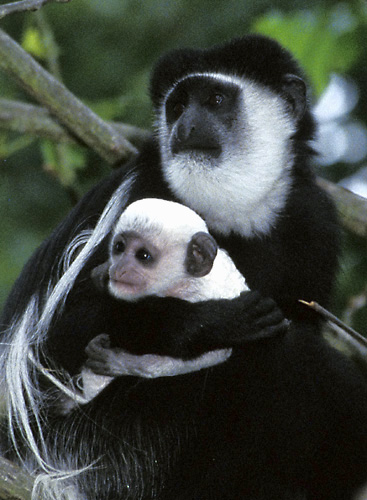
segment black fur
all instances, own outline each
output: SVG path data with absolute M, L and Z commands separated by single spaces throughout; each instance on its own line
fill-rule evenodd
M 151 83 L 151 94 L 154 106 L 157 110 L 163 97 L 173 84 L 188 74 L 194 73 L 215 72 L 239 76 L 246 76 L 252 80 L 273 89 L 277 94 L 281 91 L 283 77 L 288 74 L 292 74 L 303 77 L 301 70 L 291 55 L 276 42 L 268 38 L 257 35 L 249 35 L 249 36 L 233 40 L 227 44 L 216 46 L 208 50 L 188 49 L 175 50 L 163 56 L 158 62 L 153 73 Z
M 124 304 L 100 293 L 92 284 L 90 274 L 93 268 L 107 260 L 107 241 L 103 242 L 81 272 L 61 314 L 54 321 L 44 345 L 44 364 L 55 363 L 75 376 L 86 359 L 84 350 L 89 341 L 99 333 L 109 333 L 114 344 L 138 353 L 152 352 L 181 357 L 192 357 L 208 349 L 231 346 L 235 350 L 229 361 L 214 368 L 181 376 L 151 380 L 123 377 L 116 379 L 92 402 L 62 417 L 50 407 L 46 412 L 45 433 L 51 447 L 59 449 L 61 455 L 73 455 L 80 466 L 97 460 L 96 465 L 77 479 L 83 498 L 90 500 L 140 499 L 183 500 L 348 500 L 367 479 L 367 390 L 365 381 L 350 362 L 327 345 L 319 334 L 316 318 L 298 303 L 298 299 L 315 300 L 324 305 L 328 304 L 337 263 L 338 233 L 334 208 L 327 196 L 317 187 L 309 166 L 311 152 L 307 143 L 313 132 L 313 121 L 307 111 L 294 138 L 295 165 L 292 171 L 293 187 L 285 207 L 269 235 L 248 238 L 215 236 L 220 246 L 226 248 L 253 291 L 232 301 L 212 301 L 192 304 L 175 299 L 150 298 L 135 304 Z M 2 319 L 5 328 L 23 310 L 32 292 L 44 294 L 50 280 L 56 282 L 55 265 L 67 245 L 80 230 L 94 226 L 108 199 L 127 175 L 135 171 L 136 177 L 128 202 L 147 197 L 175 198 L 162 175 L 157 141 L 152 138 L 133 162 L 114 173 L 91 191 L 29 261 L 9 297 Z M 282 77 L 290 73 L 300 75 L 298 68 L 288 54 L 275 43 L 261 37 L 251 36 L 208 51 L 177 51 L 161 60 L 152 77 L 152 96 L 156 107 L 173 82 L 188 72 L 208 70 L 244 74 L 280 93 Z M 273 302 L 261 297 L 256 291 L 275 300 L 293 324 L 286 332 Z
M 302 332 L 291 330 L 285 337 L 246 345 L 243 349 L 237 349 L 230 361 L 207 371 L 150 381 L 128 377 L 115 380 L 93 403 L 69 416 L 52 422 L 51 434 L 63 445 L 66 438 L 71 453 L 77 455 L 87 441 L 89 458 L 101 457 L 97 471 L 86 473 L 84 498 L 93 499 L 136 498 L 170 500 L 241 500 L 247 498 L 255 500 L 297 499 L 318 500 L 350 500 L 354 491 L 366 477 L 366 448 L 365 427 L 367 411 L 367 398 L 365 382 L 343 356 L 335 352 L 307 327 Z M 95 475 L 98 479 L 98 492 L 94 487 Z M 74 434 L 75 423 L 83 426 Z

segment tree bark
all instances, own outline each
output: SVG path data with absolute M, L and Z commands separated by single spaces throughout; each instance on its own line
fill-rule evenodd
M 47 3 L 67 3 L 71 0 L 23 0 L 0 6 L 0 19 L 1 19 L 8 15 L 19 12 L 32 11 L 38 10 L 42 7 Z
M 76 137 L 64 126 L 59 122 L 57 118 L 52 116 L 48 110 L 43 107 L 26 103 L 4 99 L 0 99 L 0 129 L 9 130 L 38 138 L 45 138 L 53 141 L 57 143 L 74 143 L 78 142 Z M 113 128 L 116 133 L 121 135 L 138 149 L 151 134 L 149 131 L 130 125 L 116 122 L 106 122 Z
M 331 195 L 337 207 L 342 225 L 347 230 L 354 234 L 366 239 L 367 237 L 367 200 L 338 185 L 324 179 L 318 177 L 318 184 Z
M 130 143 L 109 124 L 104 121 L 93 112 L 77 98 L 61 83 L 49 73 L 3 31 L 0 29 L 0 67 L 13 78 L 31 95 L 42 104 L 66 126 L 70 132 L 112 164 L 125 161 L 138 151 Z
M 20 467 L 5 459 L 0 457 L 0 499 L 7 500 L 31 500 L 31 494 L 34 480 L 26 472 L 22 471 Z

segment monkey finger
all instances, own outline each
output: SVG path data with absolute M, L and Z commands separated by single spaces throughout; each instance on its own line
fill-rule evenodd
M 259 317 L 254 321 L 254 325 L 255 325 L 260 329 L 269 326 L 277 325 L 281 323 L 284 319 L 284 316 L 280 309 L 276 308 L 266 314 L 264 314 Z
M 279 323 L 274 325 L 268 326 L 260 330 L 257 335 L 257 338 L 265 338 L 272 337 L 284 334 L 287 332 L 290 326 L 290 321 L 286 319 L 284 319 Z
M 105 348 L 109 348 L 110 346 L 110 338 L 108 334 L 104 334 L 102 333 L 94 338 L 91 342 L 95 342 L 101 346 Z
M 244 306 L 251 308 L 255 306 L 258 302 L 262 300 L 262 296 L 259 291 L 253 290 L 249 290 L 251 291 L 246 291 L 241 293 L 240 296 L 243 307 Z
M 261 298 L 255 305 L 253 310 L 253 314 L 257 316 L 262 315 L 263 315 L 273 312 L 271 311 L 279 310 L 277 305 L 275 301 L 271 298 L 269 297 L 265 297 L 267 298 Z
M 110 347 L 110 339 L 108 335 L 106 334 L 100 334 L 91 340 L 85 349 L 85 353 L 89 356 L 92 356 Z
M 88 356 L 86 363 L 86 366 L 90 367 L 89 366 L 89 362 L 107 363 L 107 353 L 108 351 L 100 349 L 100 350 L 85 352 Z
M 96 360 L 97 359 L 88 359 L 85 364 L 86 367 L 93 371 L 94 374 L 108 376 L 113 376 L 109 367 L 109 366 L 102 361 L 101 362 Z
M 279 309 L 276 303 L 271 297 L 264 297 L 257 291 L 243 292 L 240 297 L 241 302 L 242 314 L 245 314 L 250 321 L 252 321 L 259 317 L 264 316 L 270 313 L 274 310 Z

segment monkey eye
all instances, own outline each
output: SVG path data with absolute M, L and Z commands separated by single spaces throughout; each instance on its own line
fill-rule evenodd
M 208 98 L 207 103 L 210 106 L 215 107 L 219 106 L 223 103 L 224 99 L 224 97 L 222 94 L 216 93 L 214 94 L 213 94 Z
M 124 252 L 126 248 L 126 244 L 124 240 L 125 239 L 119 238 L 114 241 L 112 250 L 113 254 L 120 254 Z
M 147 249 L 143 248 L 142 248 L 138 250 L 135 255 L 136 259 L 145 264 L 150 264 L 152 263 L 154 259 L 152 255 Z

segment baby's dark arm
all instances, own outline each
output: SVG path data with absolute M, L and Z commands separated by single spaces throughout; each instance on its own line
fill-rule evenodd
M 264 299 L 258 292 L 243 292 L 238 298 L 229 300 L 223 299 L 192 303 L 174 298 L 167 298 L 149 297 L 138 302 L 126 304 L 121 308 L 122 302 L 116 303 L 116 308 L 125 309 L 126 314 L 121 310 L 121 322 L 117 321 L 110 322 L 111 329 L 105 332 L 109 334 L 113 346 L 117 346 L 136 354 L 154 353 L 164 355 L 183 358 L 192 358 L 210 350 L 243 346 L 248 342 L 271 337 L 284 333 L 288 325 L 281 312 L 273 300 L 268 298 Z

